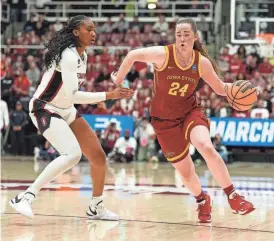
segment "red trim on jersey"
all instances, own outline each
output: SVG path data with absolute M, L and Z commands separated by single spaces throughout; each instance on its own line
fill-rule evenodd
M 53 73 L 51 78 L 48 84 L 47 85 L 47 86 L 44 91 L 43 91 L 39 97 L 40 100 L 45 93 L 46 93 L 50 86 L 53 80 L 56 73 L 56 69 Z
M 61 82 L 56 91 L 54 95 L 52 96 L 48 102 L 51 102 L 55 97 L 58 93 L 63 84 L 63 82 Z

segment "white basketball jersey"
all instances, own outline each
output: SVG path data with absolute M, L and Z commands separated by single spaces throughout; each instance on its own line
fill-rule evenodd
M 84 51 L 83 57 L 81 58 L 78 53 L 76 47 L 70 47 L 72 48 L 67 48 L 63 51 L 61 60 L 57 67 L 55 63 L 52 64 L 52 67 L 45 71 L 40 84 L 33 97 L 54 106 L 61 108 L 67 108 L 71 107 L 74 103 L 73 102 L 72 94 L 77 91 L 86 79 L 87 59 L 87 55 Z

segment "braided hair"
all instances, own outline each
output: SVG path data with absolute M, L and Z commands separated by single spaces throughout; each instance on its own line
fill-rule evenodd
M 48 50 L 45 55 L 45 65 L 46 69 L 50 68 L 54 62 L 58 65 L 60 61 L 62 56 L 62 52 L 68 47 L 81 47 L 78 37 L 74 35 L 73 30 L 78 28 L 83 22 L 83 21 L 89 17 L 87 17 L 83 15 L 78 15 L 76 16 L 71 18 L 67 25 L 63 27 L 60 31 L 58 31 L 55 35 L 49 42 L 45 44 L 46 49 Z
M 217 64 L 214 59 L 209 56 L 207 49 L 200 41 L 198 38 L 194 43 L 193 49 L 196 50 L 202 54 L 200 55 L 202 55 L 208 59 L 209 59 L 212 65 L 214 70 L 219 77 L 221 77 L 219 68 Z M 196 34 L 197 36 L 197 27 L 196 23 L 193 19 L 189 18 L 183 18 L 185 19 L 180 19 L 176 24 L 176 25 L 184 23 L 186 23 L 190 24 L 192 29 L 195 35 Z

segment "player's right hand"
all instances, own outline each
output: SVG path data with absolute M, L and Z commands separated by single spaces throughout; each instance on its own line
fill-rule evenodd
M 110 92 L 107 92 L 107 99 L 114 99 L 129 98 L 133 95 L 134 91 L 132 89 L 119 87 Z

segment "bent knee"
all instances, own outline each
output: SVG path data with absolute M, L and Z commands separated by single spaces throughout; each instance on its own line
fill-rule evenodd
M 80 160 L 82 156 L 82 152 L 80 146 L 78 146 L 80 145 L 76 146 L 70 150 L 69 151 L 67 155 L 69 156 L 72 163 L 72 164 L 76 165 Z
M 195 174 L 195 170 L 194 168 L 190 168 L 187 170 L 182 170 L 181 172 L 182 178 L 186 181 L 191 181 L 194 174 Z
M 214 146 L 213 147 L 212 143 L 204 142 L 200 142 L 199 144 L 198 142 L 197 148 L 199 152 L 204 153 L 211 153 L 216 152 Z
M 100 150 L 96 150 L 93 152 L 88 156 L 86 156 L 90 162 L 91 161 L 93 164 L 100 165 L 105 165 L 106 163 L 106 155 L 104 151 L 99 149 Z

